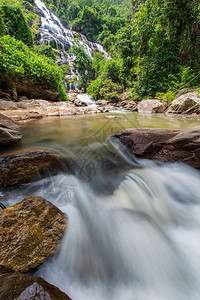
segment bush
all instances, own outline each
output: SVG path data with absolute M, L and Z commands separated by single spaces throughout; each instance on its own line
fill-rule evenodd
M 96 100 L 98 100 L 100 97 L 100 89 L 102 85 L 102 81 L 101 78 L 97 78 L 97 79 L 91 82 L 87 89 L 87 93 L 90 95 L 92 95 L 92 97 Z
M 16 77 L 26 77 L 30 79 L 35 84 L 47 86 L 48 88 L 60 91 L 60 100 L 67 100 L 67 96 L 64 91 L 64 87 L 62 82 L 63 74 L 62 70 L 50 59 L 49 59 L 44 56 L 37 54 L 32 51 L 25 45 L 20 41 L 14 40 L 16 39 L 9 36 L 0 37 L 0 73 L 3 73 L 5 77 L 11 80 Z
M 30 29 L 26 20 L 19 7 L 14 7 L 4 3 L 1 6 L 2 15 L 2 19 L 8 31 L 9 35 L 10 35 L 23 42 L 27 45 L 31 47 L 33 46 L 33 37 L 31 29 Z
M 176 97 L 177 93 L 174 91 L 169 90 L 169 91 L 165 93 L 161 93 L 161 92 L 156 93 L 156 99 L 160 100 L 161 101 L 166 101 L 168 103 L 172 102 Z
M 49 58 L 53 59 L 54 63 L 56 59 L 56 58 L 55 54 L 52 48 L 50 47 L 52 46 L 48 46 L 43 44 L 41 45 L 40 45 L 36 48 L 36 52 L 42 55 L 44 55 Z
M 120 99 L 120 93 L 122 92 L 121 88 L 122 89 L 118 84 L 114 83 L 109 79 L 107 79 L 103 81 L 99 92 L 99 95 L 101 99 L 104 99 L 112 101 L 119 101 Z
M 5 31 L 5 28 L 4 23 L 1 17 L 1 10 L 0 12 L 0 36 L 4 35 Z

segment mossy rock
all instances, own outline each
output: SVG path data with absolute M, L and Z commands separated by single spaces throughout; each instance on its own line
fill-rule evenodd
M 20 271 L 25 272 L 36 267 L 41 264 L 57 251 L 65 230 L 67 221 L 65 215 L 56 207 L 54 205 L 43 198 L 33 195 L 10 207 L 0 211 L 1 252 L 0 253 L 0 265 L 11 269 L 15 271 Z

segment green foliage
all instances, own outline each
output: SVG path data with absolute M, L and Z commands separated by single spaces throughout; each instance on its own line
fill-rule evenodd
M 4 2 L 1 6 L 2 16 L 3 21 L 9 34 L 17 39 L 22 41 L 27 45 L 32 47 L 33 45 L 33 37 L 32 32 L 29 27 L 27 22 L 19 7 L 11 6 L 5 3 Z
M 9 36 L 0 37 L 0 73 L 4 74 L 4 77 L 9 78 L 9 80 L 16 78 L 26 77 L 33 81 L 35 84 L 42 85 L 46 87 L 51 89 L 60 91 L 60 100 L 67 100 L 67 97 L 65 93 L 63 83 L 62 84 L 63 73 L 60 69 L 53 61 L 44 56 L 35 53 L 28 47 L 20 41 L 14 40 L 16 39 Z
M 112 101 L 119 101 L 120 99 L 120 94 L 122 91 L 122 87 L 117 84 L 113 82 L 109 79 L 107 79 L 103 81 L 99 92 L 99 95 L 101 99 L 104 99 Z
M 161 92 L 156 93 L 156 98 L 161 101 L 164 101 L 168 103 L 172 102 L 176 97 L 177 93 L 174 91 L 169 90 L 169 91 L 165 93 L 161 93 Z
M 131 4 L 131 0 L 122 0 L 118 1 L 108 0 L 93 0 L 95 1 L 87 0 L 45 0 L 46 5 L 59 17 L 61 21 L 64 25 L 69 27 L 74 30 L 82 33 L 86 35 L 88 39 L 95 42 L 97 41 L 101 41 L 110 34 L 115 34 L 121 27 L 125 25 L 125 20 L 129 18 Z
M 76 69 L 77 69 L 80 75 L 79 84 L 79 88 L 83 88 L 86 89 L 88 85 L 88 84 L 94 77 L 94 70 L 92 66 L 92 60 L 89 55 L 87 55 L 83 48 L 84 46 L 80 47 L 82 46 L 76 47 L 78 46 L 72 46 L 72 49 L 71 47 L 70 52 L 76 56 L 75 60 L 74 61 L 76 65 Z
M 200 84 L 200 79 L 194 81 L 199 71 L 200 59 L 200 53 L 199 49 L 200 41 L 200 17 L 199 3 L 196 1 L 182 0 L 146 0 L 145 3 L 138 6 L 138 11 L 134 13 L 134 17 L 129 24 L 118 33 L 117 51 L 119 51 L 123 61 L 123 66 L 122 70 L 127 80 L 132 87 L 135 93 L 142 97 L 150 96 L 154 97 L 157 91 L 164 93 L 171 89 L 175 90 L 189 82 L 189 84 Z
M 51 46 L 48 46 L 43 44 L 36 47 L 36 52 L 42 55 L 44 55 L 49 58 L 53 59 L 54 62 L 56 59 L 55 53 L 54 52 Z
M 96 100 L 100 99 L 100 89 L 102 86 L 102 80 L 100 77 L 98 78 L 90 83 L 90 84 L 87 88 L 87 94 L 92 95 L 92 97 Z
M 70 75 L 71 73 L 71 68 L 69 64 L 63 64 L 65 65 L 61 65 L 60 68 L 63 72 L 64 76 L 66 74 Z
M 103 54 L 101 53 L 95 52 L 93 57 L 92 66 L 94 69 L 96 73 L 96 75 L 98 75 L 102 73 L 104 67 L 106 62 Z
M 1 9 L 0 11 L 0 36 L 4 35 L 5 33 L 5 26 L 1 16 L 2 14 Z

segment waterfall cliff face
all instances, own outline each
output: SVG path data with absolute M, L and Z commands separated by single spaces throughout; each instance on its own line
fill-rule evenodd
M 108 55 L 101 45 L 88 41 L 86 36 L 80 33 L 76 32 L 70 30 L 65 28 L 61 23 L 57 16 L 54 15 L 46 6 L 43 2 L 39 0 L 35 0 L 36 11 L 40 17 L 39 38 L 39 44 L 45 44 L 52 45 L 57 48 L 60 52 L 61 59 L 60 64 L 64 64 L 64 63 L 68 62 L 71 67 L 75 57 L 68 55 L 67 52 L 73 45 L 78 46 L 82 46 L 87 54 L 92 58 L 93 56 L 93 52 L 96 51 L 101 52 L 108 59 Z M 78 76 L 78 73 L 74 70 L 72 74 Z M 81 40 L 76 40 L 76 38 L 81 38 Z

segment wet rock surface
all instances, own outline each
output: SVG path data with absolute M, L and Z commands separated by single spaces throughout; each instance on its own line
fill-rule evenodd
M 18 123 L 5 116 L 2 114 L 0 114 L 0 146 L 8 146 L 14 144 L 18 142 L 22 139 L 21 129 Z
M 56 252 L 60 243 L 65 230 L 67 221 L 65 215 L 56 207 L 51 203 L 41 197 L 32 195 L 26 198 L 20 202 L 6 209 L 0 211 L 0 238 L 1 242 L 0 265 L 13 270 L 25 272 L 36 267 L 41 264 L 50 256 Z
M 183 130 L 157 129 L 127 129 L 119 131 L 114 137 L 120 140 L 122 144 L 126 146 L 131 153 L 140 158 L 144 158 L 151 159 L 156 161 L 165 162 L 182 162 L 192 166 L 199 169 L 200 167 L 200 126 L 191 129 Z
M 138 103 L 137 108 L 138 112 L 141 113 L 161 113 L 165 111 L 167 106 L 168 105 L 164 102 L 161 102 L 155 99 L 145 99 Z
M 66 160 L 62 158 L 53 153 L 48 151 L 38 150 L 32 151 L 28 150 L 27 152 L 25 151 L 20 154 L 9 155 L 4 157 L 0 158 L 0 187 L 9 187 L 31 182 L 39 180 L 42 178 L 48 177 L 52 175 L 56 175 L 60 171 L 67 170 L 67 165 Z
M 190 93 L 184 94 L 172 101 L 170 105 L 166 111 L 166 113 L 183 114 L 189 114 L 196 113 L 200 113 L 200 99 L 197 92 L 194 92 Z
M 4 299 L 27 300 L 39 299 L 52 300 L 70 300 L 69 296 L 67 295 L 56 287 L 39 277 L 33 277 L 25 274 L 8 272 L 5 268 L 3 274 L 1 271 L 1 265 L 0 267 L 0 299 Z
M 3 115 L 21 123 L 26 123 L 26 122 L 46 117 L 65 116 L 76 115 L 93 114 L 102 112 L 102 108 L 86 106 L 86 104 L 76 98 L 77 94 L 75 93 L 73 94 L 73 100 L 66 102 L 53 102 L 45 100 L 39 99 L 23 100 L 19 102 L 13 102 L 4 100 L 0 100 L 0 110 Z M 112 108 L 108 104 L 106 108 Z

